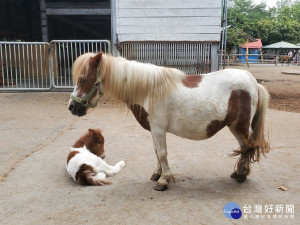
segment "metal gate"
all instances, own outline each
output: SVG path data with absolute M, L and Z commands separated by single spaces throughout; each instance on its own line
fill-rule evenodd
M 23 90 L 34 90 L 67 89 L 73 88 L 73 84 L 71 72 L 73 61 L 80 55 L 87 52 L 100 52 L 111 53 L 111 46 L 109 41 L 105 40 L 54 40 L 49 43 L 39 42 L 0 42 L 0 91 Z M 144 43 L 134 42 L 129 43 L 121 43 L 121 55 L 128 59 L 170 67 L 174 67 L 184 71 L 188 74 L 198 74 L 211 72 L 211 53 L 212 43 L 194 42 L 165 42 L 161 43 L 157 42 Z
M 105 40 L 98 41 L 94 40 L 85 41 L 74 41 L 56 40 L 51 42 L 50 41 L 51 57 L 51 63 L 52 83 L 54 88 L 73 88 L 74 84 L 73 84 L 71 71 L 73 63 L 78 56 L 87 52 L 97 52 L 101 51 L 105 53 L 111 53 L 110 42 Z
M 84 40 L 64 41 L 56 40 L 49 43 L 41 42 L 0 42 L 0 91 L 29 90 L 36 90 L 40 91 L 44 90 L 68 88 L 73 88 L 71 72 L 72 65 L 75 59 L 80 55 L 87 52 L 97 52 L 101 51 L 107 53 L 111 52 L 110 42 L 106 40 Z
M 212 43 L 196 42 L 132 42 L 124 43 L 121 44 L 121 52 L 122 56 L 130 60 L 134 60 L 146 63 L 150 63 L 163 66 L 176 68 L 186 72 L 188 74 L 200 74 L 207 73 L 211 71 L 211 49 Z
M 0 90 L 49 90 L 51 86 L 49 63 L 49 52 L 48 54 L 49 45 L 48 43 L 40 42 L 0 42 Z

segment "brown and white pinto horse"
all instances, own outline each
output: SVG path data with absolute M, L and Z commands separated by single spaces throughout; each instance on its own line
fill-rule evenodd
M 235 170 L 231 176 L 239 182 L 245 181 L 250 172 L 250 164 L 259 160 L 261 155 L 269 151 L 269 144 L 264 137 L 265 113 L 268 105 L 269 95 L 265 88 L 256 82 L 255 78 L 247 71 L 230 69 L 198 76 L 187 76 L 180 70 L 136 62 L 102 53 L 87 53 L 78 57 L 72 66 L 73 78 L 76 84 L 69 103 L 69 109 L 73 115 L 84 116 L 87 112 L 87 107 L 94 107 L 102 93 L 116 101 L 125 103 L 131 110 L 142 127 L 152 132 L 154 147 L 157 158 L 157 167 L 150 179 L 158 181 L 154 187 L 155 190 L 166 190 L 173 176 L 169 167 L 167 158 L 166 133 L 168 132 L 184 138 L 195 140 L 203 140 L 211 137 L 224 127 L 227 126 L 239 142 L 240 148 L 234 151 L 233 155 L 240 155 Z

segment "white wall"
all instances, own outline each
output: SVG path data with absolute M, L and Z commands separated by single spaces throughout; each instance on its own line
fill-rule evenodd
M 138 0 L 116 0 L 116 13 L 116 29 L 116 36 L 119 42 L 132 41 L 216 41 L 220 41 L 221 13 L 221 0 Z

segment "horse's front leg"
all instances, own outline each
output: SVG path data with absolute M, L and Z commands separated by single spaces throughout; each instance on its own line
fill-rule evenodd
M 156 150 L 158 162 L 158 167 L 156 171 L 158 175 L 161 167 L 161 175 L 157 183 L 153 188 L 158 191 L 162 191 L 167 189 L 168 187 L 169 182 L 174 179 L 173 175 L 169 167 L 167 159 L 166 135 L 166 131 L 157 129 L 153 129 L 151 130 L 153 138 L 154 146 Z
M 158 157 L 156 145 L 154 144 L 154 147 L 155 153 L 157 157 L 157 166 L 151 177 L 151 180 L 156 181 L 158 181 L 161 176 L 162 172 L 161 164 L 159 159 Z M 154 139 L 153 138 L 153 143 L 154 143 Z

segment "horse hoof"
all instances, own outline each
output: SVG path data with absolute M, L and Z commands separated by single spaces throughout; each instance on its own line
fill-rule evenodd
M 163 191 L 167 189 L 168 187 L 168 185 L 167 184 L 163 184 L 157 183 L 153 188 L 154 190 L 159 191 Z
M 242 175 L 238 175 L 238 177 L 236 179 L 237 182 L 242 183 L 247 179 L 247 177 Z
M 158 181 L 161 176 L 161 174 L 154 174 L 151 176 L 151 180 L 156 181 Z
M 237 181 L 237 182 L 242 183 L 247 179 L 247 176 L 241 175 L 239 175 L 235 172 L 233 173 L 229 176 Z
M 231 178 L 236 179 L 237 179 L 237 175 L 238 176 L 236 172 L 233 172 L 230 176 Z

